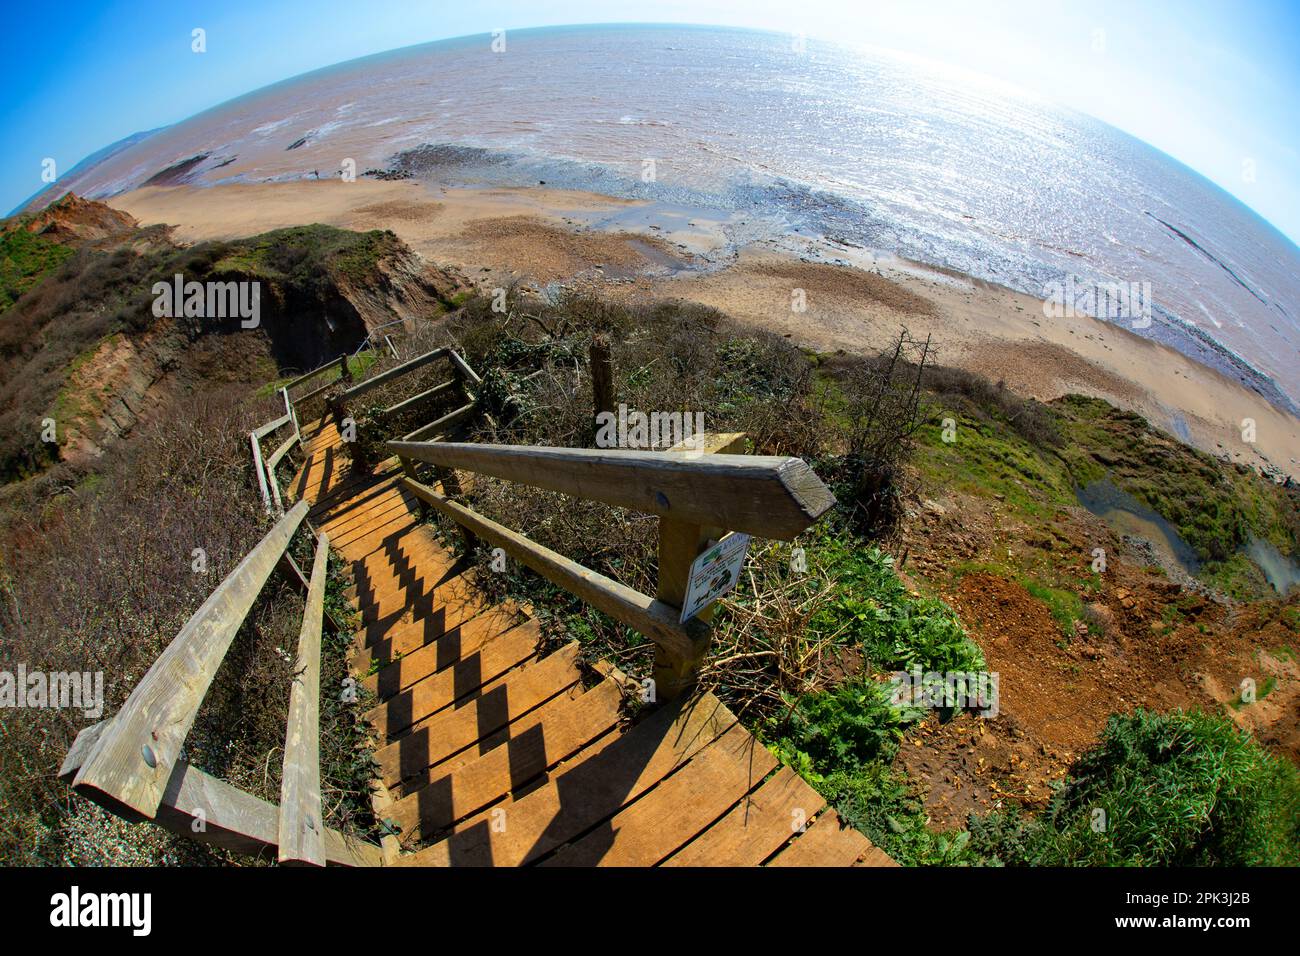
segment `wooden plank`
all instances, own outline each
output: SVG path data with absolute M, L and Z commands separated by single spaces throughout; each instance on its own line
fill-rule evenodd
M 283 388 L 290 389 L 340 364 L 340 358 L 332 359 L 320 366 L 291 380 Z
M 741 725 L 736 724 L 653 789 L 578 840 L 563 847 L 542 865 L 550 866 L 653 866 L 677 850 L 725 813 L 777 766 L 776 758 Z
M 447 354 L 448 350 L 444 348 L 439 348 L 417 357 L 366 380 L 343 392 L 337 400 L 340 404 L 345 403 L 358 396 L 370 391 L 379 386 L 411 372 Z
M 521 623 L 521 613 L 515 608 L 492 607 L 454 623 L 444 618 L 442 631 L 394 660 L 389 661 L 395 652 L 391 650 L 392 637 L 382 638 L 373 645 L 359 649 L 350 662 L 355 672 L 362 675 L 368 675 L 372 659 L 384 662 L 376 673 L 363 677 L 362 683 L 382 698 L 400 691 L 429 675 L 450 666 L 474 652 L 484 644 Z M 420 622 L 419 626 L 427 632 L 427 622 Z
M 766 865 L 783 867 L 798 866 L 838 867 L 851 866 L 873 847 L 869 840 L 856 830 L 844 826 L 833 808 L 826 808 L 803 833 L 796 836 L 791 844 L 779 853 Z
M 381 415 L 390 416 L 447 393 L 456 388 L 458 383 L 452 380 L 437 385 L 382 410 Z
M 287 413 L 282 416 L 258 427 L 253 432 L 257 439 L 261 439 L 266 437 L 281 427 L 292 423 L 292 417 Z
M 491 612 L 491 608 L 476 602 L 460 606 L 440 607 L 418 617 L 407 615 L 397 622 L 378 621 L 354 635 L 353 643 L 354 651 L 349 663 L 358 673 L 369 674 L 372 668 L 371 662 L 379 662 L 374 666 L 381 668 L 400 658 L 406 659 L 435 643 L 439 643 L 469 622 Z
M 695 698 L 666 705 L 594 755 L 559 773 L 549 782 L 506 807 L 499 827 L 489 816 L 461 825 L 446 839 L 398 861 L 397 865 L 458 866 L 512 866 L 526 864 L 548 853 L 619 811 L 735 724 L 735 717 L 709 692 Z
M 454 759 L 405 785 L 406 795 L 390 807 L 391 818 L 401 827 L 403 840 L 424 839 L 481 809 L 547 771 L 614 726 L 618 721 L 622 694 L 617 684 L 607 680 L 574 698 L 564 693 L 509 725 L 492 748 L 465 761 Z
M 283 457 L 293 446 L 296 440 L 296 436 L 291 435 L 278 447 L 267 460 L 266 465 L 268 471 L 273 473 L 276 466 Z
M 388 451 L 434 465 L 465 470 L 674 519 L 785 540 L 792 539 L 835 504 L 834 496 L 801 458 L 715 454 L 666 454 L 659 452 L 408 441 L 388 441 Z
M 755 792 L 739 802 L 733 810 L 682 848 L 663 864 L 667 866 L 757 866 L 774 853 L 825 806 L 825 800 L 789 767 L 783 767 Z
M 260 447 L 260 441 L 255 432 L 250 432 L 250 439 L 255 473 L 258 480 L 261 497 L 266 511 L 272 514 L 272 503 L 266 479 L 266 475 Z
M 707 645 L 708 629 L 695 622 L 679 623 L 677 609 L 585 567 L 435 492 L 426 485 L 403 478 L 403 484 L 422 500 L 452 518 L 480 538 L 500 547 L 513 557 L 554 584 L 567 590 L 602 612 L 684 657 L 695 657 Z
M 180 835 L 242 853 L 263 855 L 276 849 L 279 835 L 279 811 L 275 806 L 213 777 L 183 761 L 177 761 L 173 769 L 152 822 Z M 379 866 L 383 860 L 378 846 L 347 836 L 328 828 L 324 835 L 326 864 L 354 866 Z M 82 767 L 74 759 L 90 750 L 87 743 L 103 737 L 114 717 L 81 731 L 60 772 L 64 778 L 75 775 Z M 90 790 L 85 795 L 117 814 L 123 809 L 120 804 L 98 791 Z M 128 810 L 124 815 L 131 821 L 141 818 Z
M 493 680 L 525 661 L 536 653 L 540 635 L 535 628 L 516 628 L 485 643 L 479 650 L 464 657 L 451 667 L 432 674 L 368 711 L 366 717 L 382 740 L 412 725 L 439 712 L 453 703 L 490 684 Z
M 482 381 L 481 377 L 472 369 L 464 358 L 453 350 L 449 352 L 449 358 L 453 366 L 457 369 L 467 382 L 475 386 L 481 385 Z
M 73 781 L 80 792 L 97 792 L 151 818 L 160 802 L 186 736 L 210 684 L 234 636 L 308 510 L 307 502 L 298 502 L 225 579 L 194 614 L 134 689 L 115 718 L 112 733 L 102 738 Z
M 442 431 L 451 429 L 471 417 L 477 408 L 477 401 L 472 401 L 457 409 L 409 433 L 402 440 L 406 442 L 424 441 Z
M 319 762 L 319 708 L 323 607 L 329 555 L 329 536 L 322 533 L 318 540 L 300 633 L 290 696 L 283 762 L 279 827 L 279 862 L 323 866 L 325 862 Z
M 661 516 L 659 526 L 656 598 L 679 609 L 685 602 L 689 586 L 690 570 L 696 558 L 713 542 L 723 537 L 724 529 Z M 653 673 L 656 695 L 659 699 L 670 700 L 690 690 L 695 685 L 707 648 L 701 647 L 693 657 L 683 657 L 661 646 L 656 651 Z M 668 452 L 688 455 L 744 453 L 745 433 L 730 433 L 725 435 L 709 434 L 694 436 L 699 440 L 675 444 Z M 709 607 L 693 616 L 706 624 L 711 620 L 715 608 Z
M 435 715 L 401 739 L 378 750 L 375 755 L 381 780 L 390 788 L 438 763 L 501 727 L 576 683 L 581 678 L 576 666 L 578 642 L 572 642 L 536 664 L 531 664 L 514 671 L 489 694 L 481 696 L 460 707 Z
M 461 565 L 458 569 L 443 569 L 443 574 L 427 586 L 417 585 L 396 591 L 383 600 L 370 599 L 362 604 L 362 623 L 368 625 L 389 622 L 399 622 L 409 619 L 415 621 L 442 610 L 449 612 L 469 607 L 477 611 L 487 606 L 472 571 Z

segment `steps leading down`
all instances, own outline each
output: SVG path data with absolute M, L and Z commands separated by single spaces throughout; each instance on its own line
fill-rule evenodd
M 400 469 L 394 459 L 365 475 L 349 470 L 349 459 L 334 424 L 323 420 L 304 441 L 306 460 L 290 491 L 312 502 L 312 522 L 326 533 L 349 569 L 362 625 L 353 637 L 352 673 L 378 700 L 366 714 L 374 728 L 379 813 L 399 830 L 400 852 L 390 843 L 389 862 L 401 866 L 529 865 L 564 866 L 734 865 L 809 866 L 894 865 L 888 857 L 840 819 L 799 776 L 779 763 L 711 692 L 657 706 L 629 721 L 623 706 L 624 679 L 616 669 L 602 664 L 595 676 L 580 667 L 577 642 L 546 652 L 538 626 L 523 606 L 488 604 L 476 588 L 473 573 L 454 559 L 420 520 L 418 503 L 400 487 Z

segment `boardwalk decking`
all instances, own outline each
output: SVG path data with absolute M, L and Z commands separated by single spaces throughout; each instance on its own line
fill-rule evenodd
M 325 422 L 304 443 L 305 463 L 289 492 L 312 503 L 311 517 L 349 567 L 362 628 L 354 635 L 353 673 L 379 700 L 368 715 L 375 728 L 383 817 L 400 826 L 401 852 L 388 860 L 398 866 L 528 865 L 773 865 L 816 866 L 893 865 L 887 856 L 839 819 L 820 796 L 761 745 L 711 692 L 655 707 L 632 722 L 624 714 L 622 677 L 611 667 L 601 676 L 583 675 L 575 643 L 541 654 L 539 626 L 522 607 L 489 605 L 472 579 L 419 520 L 419 505 L 398 484 L 400 469 L 394 460 L 362 477 L 348 471 L 349 459 L 334 425 Z

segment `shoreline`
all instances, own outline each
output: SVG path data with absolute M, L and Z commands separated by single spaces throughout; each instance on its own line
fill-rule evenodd
M 448 187 L 411 180 L 362 179 L 347 184 L 336 180 L 142 188 L 105 200 L 145 224 L 168 223 L 182 242 L 231 238 L 312 222 L 359 230 L 390 229 L 426 260 L 456 267 L 480 287 L 522 279 L 539 287 L 573 287 L 625 299 L 653 296 L 695 301 L 819 351 L 875 351 L 906 327 L 914 335 L 933 337 L 942 363 L 960 365 L 1044 402 L 1074 390 L 1142 414 L 1158 427 L 1216 457 L 1300 478 L 1300 419 L 1216 369 L 1113 323 L 1084 316 L 1055 320 L 1044 315 L 1042 299 L 957 272 L 799 234 L 776 239 L 748 237 L 745 219 L 693 215 L 692 209 L 543 186 Z M 1255 422 L 1256 442 L 1242 440 L 1242 421 Z M 791 308 L 794 289 L 803 289 L 804 312 Z

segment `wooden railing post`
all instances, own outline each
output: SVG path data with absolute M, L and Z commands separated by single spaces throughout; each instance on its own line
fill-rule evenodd
M 352 378 L 351 372 L 348 363 L 348 356 L 345 351 L 339 358 L 340 372 L 340 379 L 344 381 L 351 382 Z
M 589 348 L 589 363 L 593 394 L 594 416 L 603 412 L 616 413 L 611 342 L 608 333 L 599 332 L 594 335 Z
M 700 553 L 722 536 L 724 529 L 661 517 L 659 529 L 657 599 L 680 609 L 686 598 L 691 565 Z M 697 681 L 699 669 L 708 650 L 708 642 L 700 644 L 697 653 L 685 657 L 657 644 L 653 671 L 656 699 L 672 700 L 691 690 Z M 697 436 L 696 440 L 680 443 L 669 449 L 670 453 L 744 454 L 745 433 L 726 433 Z M 712 618 L 715 607 L 708 607 L 695 617 L 707 624 Z
M 325 829 L 320 788 L 319 741 L 319 713 L 322 631 L 324 620 L 323 608 L 329 551 L 328 536 L 322 532 L 318 540 L 301 626 L 290 699 L 283 763 L 279 825 L 278 862 L 325 866 Z

